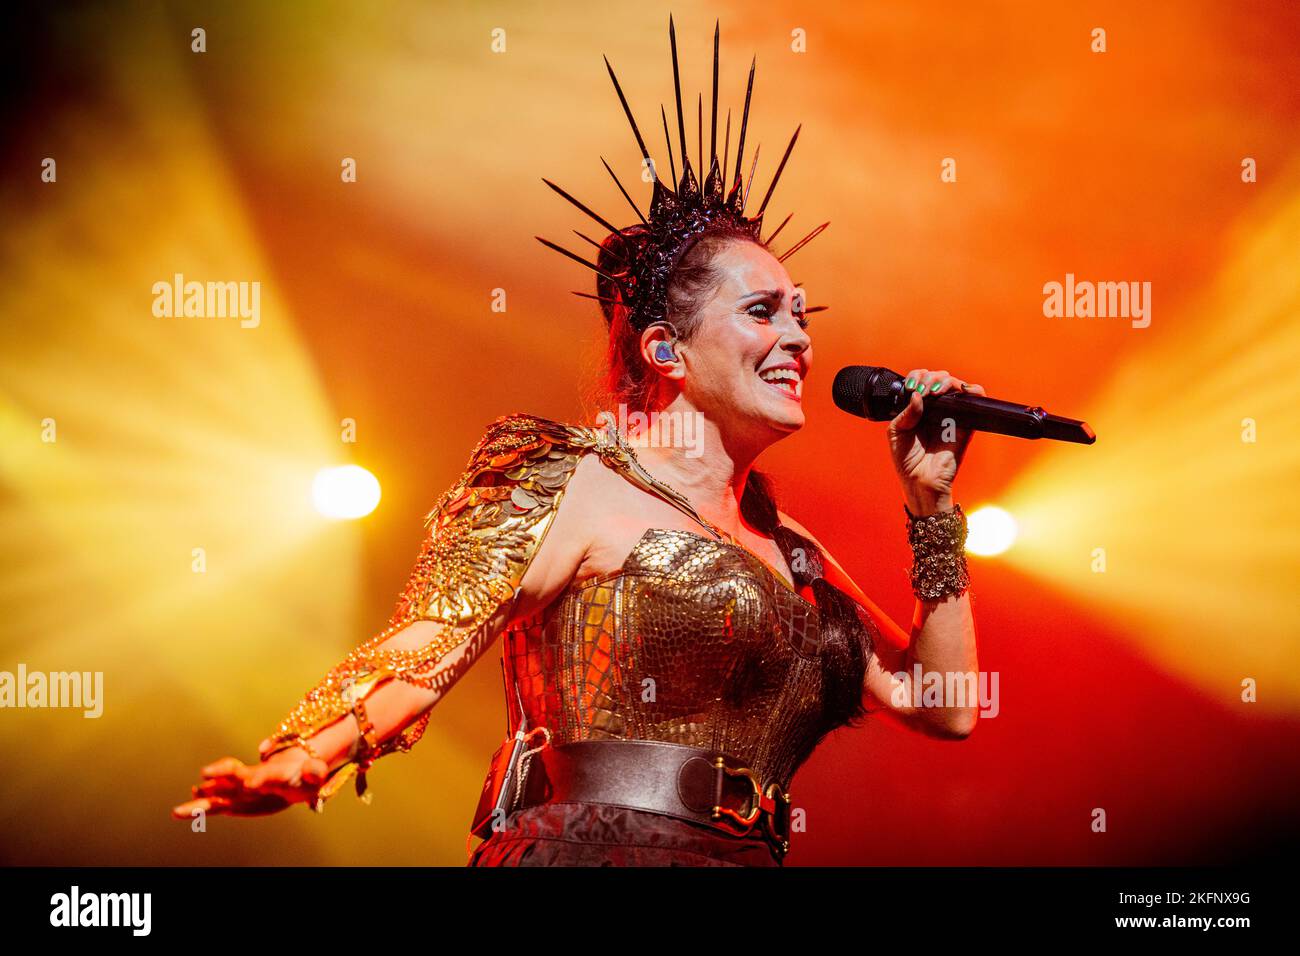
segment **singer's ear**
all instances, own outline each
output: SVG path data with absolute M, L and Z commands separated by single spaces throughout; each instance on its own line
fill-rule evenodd
M 681 360 L 680 347 L 675 327 L 669 322 L 658 322 L 652 324 L 643 331 L 640 342 L 643 359 L 659 374 L 671 379 L 682 379 L 685 374 L 684 364 Z M 666 346 L 661 356 L 660 345 Z

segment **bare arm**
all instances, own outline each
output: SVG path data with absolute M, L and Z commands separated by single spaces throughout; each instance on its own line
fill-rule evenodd
M 503 600 L 473 628 L 457 628 L 427 619 L 418 619 L 380 642 L 373 639 L 365 645 L 367 660 L 391 660 L 394 653 L 411 652 L 416 659 L 434 663 L 394 674 L 390 667 L 367 668 L 360 682 L 373 681 L 364 694 L 364 716 L 370 723 L 374 745 L 380 754 L 400 743 L 410 746 L 423 730 L 422 720 L 513 620 L 531 615 L 555 599 L 575 574 L 586 551 L 586 531 L 576 506 L 563 498 L 551 523 L 510 600 Z M 311 731 L 299 730 L 304 747 L 290 731 L 287 747 L 284 729 L 261 743 L 262 762 L 251 767 L 230 756 L 203 768 L 201 784 L 193 789 L 195 799 L 173 808 L 173 815 L 181 819 L 203 812 L 255 815 L 275 812 L 298 802 L 312 802 L 334 791 L 352 770 L 362 744 L 360 721 L 345 707 L 327 712 L 325 721 L 314 715 L 313 696 L 308 694 L 288 723 L 289 728 L 311 726 Z M 337 699 L 341 682 L 329 677 L 318 686 L 326 697 Z M 330 721 L 327 714 L 344 711 Z M 337 780 L 328 780 L 338 770 Z
M 383 743 L 391 740 L 429 711 L 495 642 L 497 635 L 508 625 L 509 605 L 503 605 L 501 610 L 438 663 L 431 677 L 432 688 L 398 679 L 389 679 L 366 698 L 366 711 L 378 742 Z M 362 732 L 355 716 L 350 713 L 306 739 L 311 748 L 326 763 L 327 773 L 331 773 L 354 757 Z M 429 621 L 416 621 L 379 645 L 382 650 L 415 650 L 432 642 L 447 632 L 445 626 Z M 266 753 L 274 744 L 268 737 L 259 744 L 259 753 Z M 290 751 L 283 751 L 291 761 L 297 759 Z M 279 754 L 271 760 L 282 759 Z
M 550 603 L 562 592 L 577 570 L 585 552 L 585 542 L 576 507 L 567 497 L 561 504 L 552 525 L 522 579 L 514 602 L 506 602 L 467 638 L 440 660 L 426 682 L 415 684 L 399 679 L 388 680 L 366 698 L 366 713 L 380 742 L 388 741 L 430 711 L 489 648 L 513 620 L 525 618 Z M 361 732 L 356 717 L 349 713 L 307 740 L 332 771 L 346 762 L 353 753 Z M 414 622 L 378 646 L 386 650 L 413 650 L 432 643 L 449 631 L 444 625 L 424 620 Z M 258 745 L 261 753 L 273 746 L 270 737 Z
M 975 626 L 968 592 L 959 597 L 948 597 L 941 601 L 917 601 L 907 645 L 901 652 L 894 647 L 878 648 L 869 663 L 866 686 L 873 705 L 902 718 L 914 728 L 932 736 L 960 739 L 972 733 L 978 718 L 978 665 Z M 934 694 L 939 694 L 939 706 L 931 706 L 930 701 Z M 917 684 L 918 668 L 922 680 Z
M 803 527 L 782 513 L 782 523 L 816 543 L 826 561 L 835 566 L 844 589 L 874 623 L 880 636 L 868 661 L 864 685 L 864 703 L 870 711 L 886 712 L 910 729 L 938 738 L 961 739 L 970 734 L 978 718 L 978 695 L 964 694 L 962 701 L 947 698 L 948 675 L 965 690 L 978 676 L 975 627 L 968 593 L 938 601 L 917 601 L 910 632 L 904 631 L 865 594 L 830 553 Z M 927 706 L 925 674 L 943 674 L 944 697 L 939 706 Z M 915 670 L 918 664 L 923 676 L 918 686 Z

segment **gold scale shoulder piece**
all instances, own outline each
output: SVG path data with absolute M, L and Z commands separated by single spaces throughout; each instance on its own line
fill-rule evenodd
M 264 759 L 313 735 L 351 712 L 380 685 L 391 678 L 434 689 L 444 689 L 458 677 L 438 664 L 454 650 L 470 641 L 489 643 L 494 637 L 484 626 L 504 604 L 512 603 L 520 583 L 556 513 L 562 494 L 581 457 L 592 450 L 621 472 L 627 468 L 630 452 L 612 430 L 565 424 L 524 414 L 513 414 L 494 421 L 471 454 L 467 468 L 424 519 L 428 534 L 386 629 L 356 648 L 309 691 L 278 727 Z M 429 717 L 428 711 L 399 734 L 381 744 L 367 739 L 363 755 L 334 770 L 313 807 L 318 810 L 355 774 L 358 795 L 365 799 L 365 772 L 377 757 L 410 749 L 421 737 Z M 437 637 L 422 646 L 409 650 L 380 649 L 384 641 L 421 619 L 441 625 Z

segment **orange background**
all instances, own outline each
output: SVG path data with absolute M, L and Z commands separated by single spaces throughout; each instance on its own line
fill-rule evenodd
M 103 670 L 106 714 L 97 721 L 60 711 L 0 711 L 0 859 L 12 863 L 462 864 L 469 816 L 504 721 L 498 665 L 481 663 L 437 709 L 420 747 L 375 768 L 372 807 L 342 796 L 318 819 L 300 810 L 257 821 L 213 819 L 203 834 L 168 818 L 204 762 L 228 752 L 245 757 L 323 671 L 383 624 L 419 546 L 422 515 L 457 475 L 488 421 L 514 410 L 577 421 L 601 359 L 602 328 L 585 271 L 537 244 L 538 233 L 580 250 L 584 218 L 540 182 L 544 175 L 621 223 L 628 211 L 598 160 L 603 154 L 645 208 L 637 151 L 600 57 L 609 55 L 656 157 L 663 142 L 658 107 L 673 102 L 665 4 L 167 4 L 29 14 L 9 35 L 0 289 L 0 420 L 3 509 L 0 669 Z M 842 364 L 945 368 L 1001 397 L 1090 421 L 1100 438 L 1092 448 L 976 436 L 957 486 L 964 507 L 998 503 L 1021 519 L 1021 542 L 1003 557 L 971 560 L 982 669 L 1000 673 L 1001 711 L 961 744 L 935 742 L 881 723 L 831 737 L 794 781 L 806 817 L 788 864 L 1171 864 L 1241 860 L 1296 844 L 1300 687 L 1295 486 L 1300 220 L 1300 8 L 1287 3 L 695 4 L 675 9 L 691 143 L 696 93 L 708 90 L 713 20 L 722 25 L 722 107 L 739 112 L 751 55 L 758 63 L 748 142 L 763 144 L 756 184 L 763 190 L 796 123 L 804 128 L 768 213 L 790 242 L 827 218 L 832 227 L 788 263 L 816 305 L 808 427 L 764 456 L 788 511 L 810 528 L 897 621 L 911 621 L 901 500 L 886 458 L 883 429 L 839 413 L 828 391 Z M 151 286 L 180 272 L 190 279 L 262 282 L 261 322 L 153 317 Z M 1152 282 L 1152 323 L 1043 317 L 1043 283 L 1077 279 Z M 372 470 L 385 488 L 380 508 L 360 522 L 329 523 L 312 514 L 305 491 L 317 467 L 352 460 Z M 358 182 L 340 182 L 342 158 L 357 159 Z M 40 182 L 43 158 L 57 159 L 58 182 Z M 207 53 L 190 52 L 193 27 L 207 30 Z M 343 418 L 357 422 L 357 443 L 339 442 Z M 940 182 L 943 158 L 956 159 L 957 182 Z M 1243 158 L 1257 161 L 1258 183 L 1242 182 Z M 42 420 L 57 421 L 58 442 L 41 442 Z M 1093 28 L 1106 29 L 1107 51 L 1091 52 Z M 1241 701 L 1244 679 L 1258 682 L 1258 702 Z M 207 554 L 207 573 L 192 573 L 193 548 Z

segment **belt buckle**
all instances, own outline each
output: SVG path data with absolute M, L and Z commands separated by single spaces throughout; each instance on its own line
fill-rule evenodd
M 728 817 L 744 828 L 737 835 L 748 835 L 766 810 L 763 826 L 767 834 L 783 854 L 789 850 L 788 831 L 790 805 L 790 795 L 782 790 L 778 783 L 773 782 L 763 789 L 752 769 L 746 767 L 734 768 L 727 766 L 724 756 L 718 756 L 713 761 L 716 772 L 715 800 L 721 801 L 724 775 L 743 777 L 749 781 L 752 789 L 751 807 L 744 815 L 716 802 L 712 809 L 712 817 L 716 822 Z
M 744 828 L 739 835 L 746 835 L 750 833 L 762 812 L 762 789 L 753 771 L 746 767 L 734 768 L 727 766 L 724 755 L 715 757 L 713 762 L 716 773 L 715 780 L 715 802 L 712 811 L 712 819 L 716 821 L 723 819 L 724 815 L 739 823 Z M 736 777 L 745 777 L 749 782 L 753 791 L 750 810 L 743 815 L 732 809 L 721 805 L 724 774 Z
M 778 783 L 772 782 L 767 787 L 764 796 L 763 808 L 768 810 L 764 823 L 770 837 L 780 849 L 782 856 L 789 850 L 789 830 L 791 803 L 790 794 L 782 790 Z

